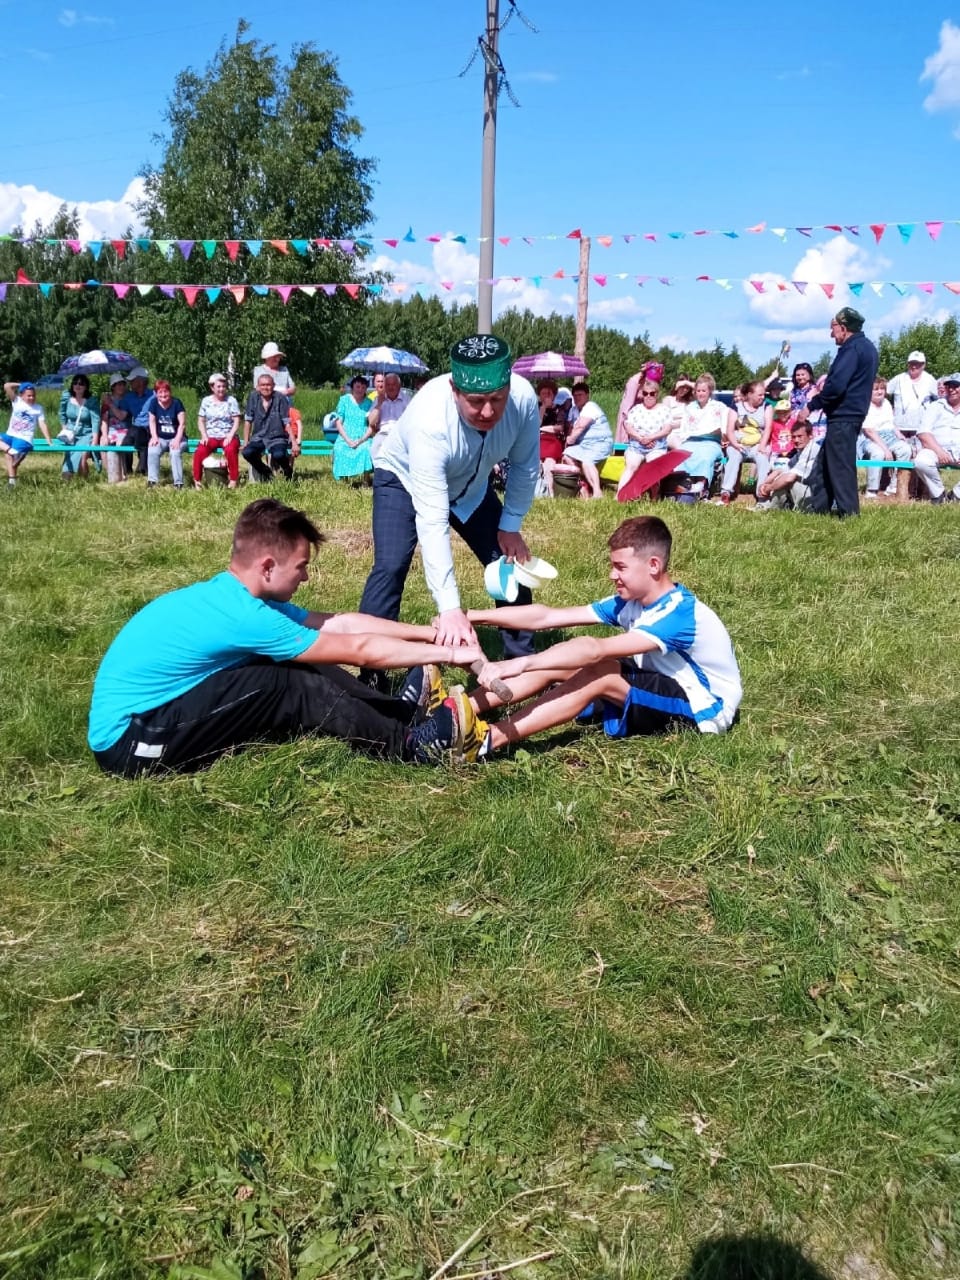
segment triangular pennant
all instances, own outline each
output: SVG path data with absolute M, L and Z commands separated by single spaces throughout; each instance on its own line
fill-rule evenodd
M 636 282 L 639 287 L 643 287 L 647 281 L 652 277 L 648 275 L 637 276 Z
M 192 308 L 200 291 L 200 286 L 192 285 L 180 285 L 182 294 L 186 301 L 188 306 Z
M 895 289 L 899 296 L 904 296 L 908 291 L 908 285 L 896 282 L 890 282 L 892 287 Z
M 161 285 L 157 286 L 162 294 L 171 299 L 175 298 L 176 287 L 172 285 Z
M 644 233 L 643 236 L 644 239 L 652 242 L 656 241 L 657 237 L 656 233 Z
M 945 224 L 941 221 L 926 221 L 925 226 L 931 239 L 935 241 L 937 240 Z
M 99 261 L 103 246 L 103 242 L 98 240 L 93 241 L 88 241 L 86 246 L 92 255 L 95 261 Z
M 960 294 L 960 282 L 944 282 L 944 288 L 954 294 Z
M 686 233 L 681 231 L 674 232 L 669 232 L 668 237 L 672 239 L 679 240 L 685 238 Z
M 25 272 L 22 268 L 18 268 L 16 278 L 16 284 L 22 286 L 31 285 L 35 283 L 28 278 Z
M 146 297 L 153 290 L 154 286 L 153 284 L 137 284 L 135 287 L 141 297 Z
M 505 237 L 498 237 L 499 242 L 504 246 L 508 246 L 511 238 L 509 236 Z
M 631 233 L 629 234 L 624 234 L 623 237 L 625 243 L 630 244 L 636 237 L 635 233 Z
M 447 281 L 441 280 L 440 283 L 443 288 L 448 291 L 452 291 L 454 285 L 454 281 Z
M 300 285 L 300 292 L 310 298 L 314 297 L 317 291 L 317 287 L 314 285 Z
M 842 232 L 843 227 L 839 224 L 825 224 L 824 229 L 833 231 L 838 233 Z
M 530 278 L 534 285 L 534 287 L 540 289 L 542 281 L 542 276 L 537 275 Z
M 786 283 L 782 282 L 777 282 L 777 288 L 779 292 L 783 293 L 789 291 L 789 287 Z
M 408 228 L 408 230 L 403 239 L 406 242 L 412 243 L 416 241 L 416 237 L 414 236 L 412 226 Z
M 367 238 L 357 237 L 355 242 L 357 246 L 365 248 L 373 248 L 373 241 Z
M 728 291 L 732 289 L 732 285 L 728 279 L 718 279 L 714 282 L 718 285 L 723 289 Z
M 708 275 L 700 275 L 696 277 L 696 282 L 703 282 L 710 281 L 711 277 Z
M 125 260 L 127 246 L 127 242 L 122 239 L 111 239 L 111 245 L 120 261 Z
M 607 275 L 593 275 L 593 280 L 601 287 L 605 287 L 607 283 Z
M 442 236 L 438 234 L 433 234 L 425 237 L 426 241 L 430 243 L 438 243 L 442 240 Z
M 294 239 L 289 242 L 293 247 L 296 253 L 301 256 L 306 256 L 308 252 L 310 243 L 309 240 L 303 239 Z
M 283 255 L 289 255 L 289 248 L 288 241 L 283 239 L 272 239 L 269 242 L 272 247 Z
M 807 237 L 811 237 L 813 228 L 811 227 L 798 227 L 794 229 L 800 234 Z
M 459 234 L 450 238 L 455 243 L 465 244 L 467 242 L 467 238 L 465 235 Z
M 835 286 L 833 283 L 821 283 L 820 286 L 822 290 L 828 299 L 832 299 L 834 294 Z
M 189 260 L 195 244 L 195 240 L 177 240 L 177 246 L 184 260 Z
M 83 282 L 65 282 L 62 287 L 66 290 L 73 291 L 78 291 L 84 288 Z
M 932 295 L 934 288 L 934 284 L 931 282 L 917 282 L 917 288 L 928 295 Z
M 44 298 L 48 298 L 53 288 L 52 283 L 40 283 L 39 288 L 40 292 Z
M 762 222 L 745 229 L 749 233 L 759 234 L 766 230 L 766 222 Z
M 346 255 L 353 254 L 355 246 L 353 240 L 340 240 L 337 242 L 340 251 Z
M 230 262 L 236 262 L 240 247 L 240 242 L 236 240 L 225 240 L 224 243 Z
M 0 302 L 4 302 L 6 300 L 7 290 L 7 283 L 0 283 Z
M 566 238 L 577 239 L 581 239 L 582 237 L 581 228 L 577 228 L 566 234 Z
M 563 269 L 560 269 L 554 273 L 552 278 L 559 279 L 565 278 L 565 273 Z
M 534 241 L 534 237 L 525 236 L 521 238 L 529 245 L 532 245 Z
M 882 296 L 884 286 L 884 282 L 875 281 L 870 283 L 870 286 L 877 297 Z
M 269 292 L 269 288 L 267 285 L 255 284 L 251 286 L 253 293 L 259 296 L 268 296 Z
M 847 225 L 845 229 L 855 236 L 859 236 L 860 232 L 860 228 L 859 225 Z
M 248 240 L 244 241 L 247 249 L 254 257 L 258 257 L 262 248 L 263 241 L 258 239 Z
M 154 243 L 150 238 L 139 237 L 135 239 L 135 244 L 138 251 L 148 252 Z
M 321 284 L 319 287 L 328 297 L 333 296 L 337 288 L 336 284 Z
M 96 288 L 100 287 L 100 281 L 93 278 L 88 278 L 84 283 L 85 287 Z
M 65 242 L 75 255 L 81 252 L 83 247 L 81 241 L 74 239 L 67 239 Z
M 735 238 L 739 238 L 739 233 L 733 230 L 729 230 L 722 233 L 725 237 L 733 239 Z
M 204 289 L 209 304 L 213 304 L 218 300 L 223 288 L 219 286 L 211 286 Z
M 761 280 L 751 279 L 750 283 L 758 293 L 765 293 L 765 283 Z
M 385 239 L 383 242 L 387 245 L 392 248 L 397 248 L 399 243 L 399 239 L 394 239 Z
M 168 239 L 159 239 L 155 241 L 157 247 L 164 255 L 168 260 L 172 257 L 173 249 L 173 241 Z
M 323 249 L 330 249 L 333 241 L 328 238 L 317 238 L 315 242 L 317 246 Z
M 870 229 L 873 233 L 875 237 L 875 242 L 879 244 L 886 229 L 886 224 L 881 224 L 870 224 Z
M 907 244 L 911 237 L 915 228 L 915 224 L 898 224 L 898 230 L 903 244 Z
M 658 279 L 661 284 L 669 286 L 672 282 L 670 277 L 658 277 Z
M 207 259 L 208 260 L 212 259 L 216 251 L 218 241 L 209 239 L 206 239 L 201 242 L 203 250 Z
M 699 230 L 695 230 L 693 233 L 695 237 L 699 237 L 706 236 L 712 234 L 711 230 L 704 229 Z
M 113 283 L 111 286 L 117 298 L 122 300 L 124 298 L 131 287 L 131 285 L 127 283 Z
M 236 304 L 240 304 L 244 302 L 246 294 L 246 287 L 241 285 L 227 286 L 227 290 L 233 298 Z
M 849 283 L 848 288 L 855 296 L 859 297 L 864 287 L 864 282 L 858 282 L 856 283 Z
M 794 288 L 802 295 L 805 295 L 808 286 L 807 282 L 793 281 Z
M 771 233 L 778 237 L 782 242 L 786 242 L 786 228 L 771 228 Z
M 275 290 L 280 297 L 285 305 L 287 304 L 295 286 L 289 285 L 274 285 Z

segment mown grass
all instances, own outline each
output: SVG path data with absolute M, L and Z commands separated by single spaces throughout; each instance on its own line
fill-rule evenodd
M 728 736 L 609 744 L 594 732 L 555 733 L 482 770 L 423 771 L 366 762 L 323 740 L 253 750 L 194 778 L 125 783 L 98 774 L 85 748 L 85 717 L 95 664 L 120 624 L 149 597 L 220 568 L 244 492 L 181 493 L 58 482 L 54 459 L 31 458 L 0 507 L 4 544 L 2 782 L 0 1274 L 19 1277 L 427 1277 L 476 1233 L 447 1276 L 495 1274 L 497 1264 L 543 1255 L 507 1275 L 674 1278 L 736 1275 L 720 1236 L 753 1240 L 754 1275 L 872 1279 L 958 1275 L 958 852 L 960 844 L 956 662 L 960 521 L 950 508 L 873 509 L 845 524 L 709 507 L 665 511 L 676 537 L 675 572 L 729 623 L 747 689 L 739 725 Z M 370 559 L 369 494 L 335 487 L 321 462 L 307 462 L 284 496 L 306 508 L 330 534 L 304 602 L 352 609 Z M 549 601 L 587 600 L 605 592 L 604 540 L 623 512 L 610 501 L 537 503 L 529 522 L 531 543 L 561 569 Z M 405 616 L 427 620 L 431 604 L 416 572 L 406 593 Z M 460 559 L 469 601 L 481 602 L 480 573 Z

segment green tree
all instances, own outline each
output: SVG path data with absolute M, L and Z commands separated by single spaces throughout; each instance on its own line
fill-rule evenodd
M 204 71 L 186 70 L 177 75 L 165 118 L 169 128 L 160 165 L 145 169 L 146 195 L 139 210 L 151 239 L 198 241 L 188 261 L 174 248 L 170 267 L 156 249 L 137 254 L 131 265 L 138 281 L 181 283 L 247 285 L 351 282 L 362 278 L 362 253 L 316 246 L 316 238 L 349 242 L 368 221 L 373 161 L 356 156 L 352 148 L 363 132 L 357 119 L 348 113 L 350 93 L 338 77 L 335 58 L 309 45 L 294 46 L 289 62 L 281 63 L 273 48 L 247 36 L 248 24 L 240 22 L 234 42 L 222 44 Z M 296 379 L 318 383 L 338 378 L 343 331 L 351 329 L 355 314 L 366 309 L 363 294 L 355 301 L 340 290 L 330 298 L 321 291 L 311 298 L 295 290 L 286 306 L 278 295 L 251 295 L 239 307 L 226 295 L 211 303 L 202 292 L 191 309 L 179 295 L 174 302 L 154 295 L 133 304 L 133 313 L 118 330 L 124 342 L 165 376 L 203 386 L 212 367 L 223 368 L 231 351 L 244 384 L 266 339 L 274 340 L 290 355 Z M 265 246 L 259 257 L 242 249 L 233 263 L 221 244 L 209 259 L 199 242 L 206 240 L 271 241 L 310 240 L 302 254 L 291 244 L 285 256 Z
M 882 334 L 878 343 L 880 359 L 879 370 L 882 377 L 889 378 L 905 370 L 909 352 L 916 349 L 925 353 L 927 370 L 939 377 L 955 372 L 960 366 L 960 334 L 956 317 L 950 316 L 942 325 L 929 321 L 920 321 L 896 334 Z

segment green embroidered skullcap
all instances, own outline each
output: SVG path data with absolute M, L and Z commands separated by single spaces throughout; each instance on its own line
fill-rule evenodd
M 835 321 L 851 332 L 858 332 L 862 331 L 865 321 L 864 316 L 851 307 L 843 307 L 836 314 Z
M 456 389 L 466 393 L 483 393 L 497 390 L 510 383 L 511 354 L 508 344 L 501 339 L 489 334 L 478 334 L 463 338 L 454 344 L 450 350 L 451 376 Z

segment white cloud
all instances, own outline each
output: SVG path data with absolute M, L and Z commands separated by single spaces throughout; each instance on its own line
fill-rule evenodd
M 911 293 L 899 298 L 889 311 L 885 313 L 871 326 L 877 334 L 888 332 L 895 333 L 920 321 L 942 325 L 953 313 L 947 308 L 937 305 L 933 298 L 924 294 Z
M 511 77 L 515 83 L 530 83 L 551 84 L 559 81 L 559 77 L 556 73 L 549 71 L 533 71 L 521 72 L 516 74 Z
M 119 200 L 73 201 L 67 197 L 38 189 L 34 186 L 0 182 L 0 227 L 6 231 L 18 225 L 29 233 L 37 221 L 49 225 L 63 203 L 71 210 L 76 207 L 79 217 L 78 236 L 83 239 L 109 238 L 122 235 L 129 225 L 140 230 L 138 217 L 133 206 L 144 194 L 144 181 L 139 177 L 132 180 Z
M 687 335 L 676 333 L 662 333 L 654 341 L 654 348 L 665 347 L 669 347 L 676 351 L 689 351 L 693 345 Z
M 843 236 L 835 236 L 823 245 L 809 248 L 788 278 L 776 273 L 764 272 L 753 274 L 742 283 L 749 300 L 749 312 L 756 322 L 767 327 L 766 337 L 796 337 L 800 331 L 816 332 L 822 341 L 828 337 L 826 330 L 831 316 L 847 297 L 847 291 L 842 287 L 845 283 L 875 280 L 889 262 Z M 821 283 L 837 285 L 832 299 L 820 288 Z M 764 282 L 766 289 L 758 294 L 750 279 Z M 805 293 L 795 289 L 794 281 L 807 284 Z M 818 340 L 811 336 L 804 340 Z
M 628 295 L 608 298 L 595 296 L 597 291 L 593 291 L 590 298 L 588 320 L 590 324 L 599 321 L 611 321 L 622 325 L 641 320 L 653 314 L 653 308 L 641 304 L 635 297 Z
M 926 59 L 919 82 L 931 81 L 933 86 L 923 105 L 929 113 L 960 108 L 960 29 L 948 19 L 941 25 L 939 49 Z
M 58 23 L 64 27 L 71 28 L 80 25 L 105 26 L 114 26 L 114 18 L 107 16 L 101 16 L 83 13 L 71 8 L 64 8 L 58 15 Z

